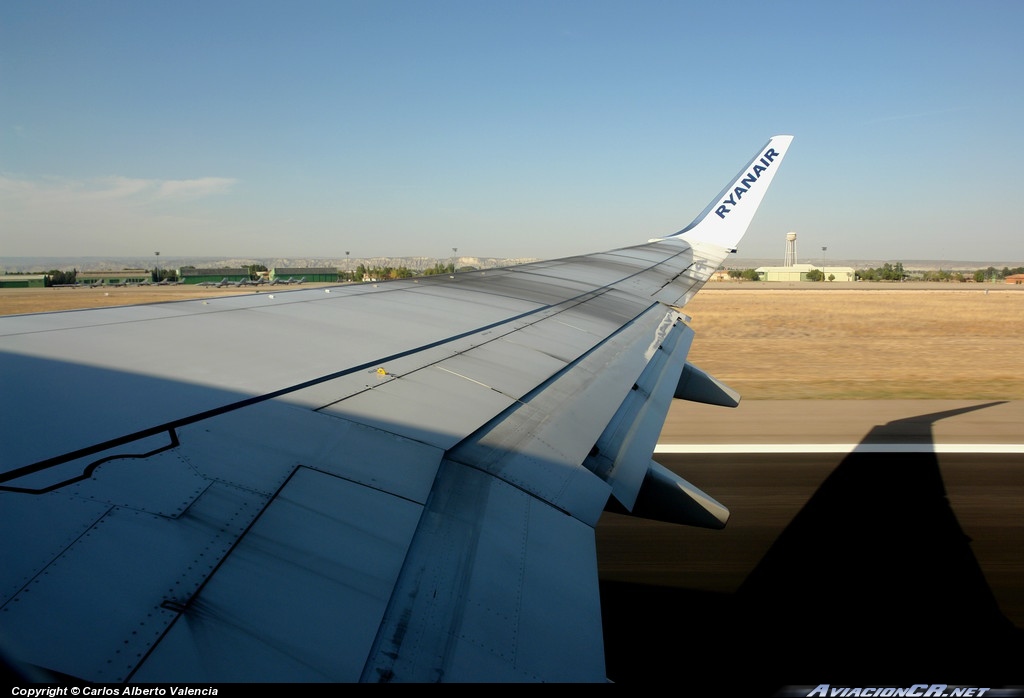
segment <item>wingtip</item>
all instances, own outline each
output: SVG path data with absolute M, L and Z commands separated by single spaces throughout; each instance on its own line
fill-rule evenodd
M 678 236 L 691 243 L 711 244 L 727 250 L 735 249 L 746 231 L 793 140 L 793 135 L 777 135 L 771 137 L 746 165 L 693 222 L 669 238 Z

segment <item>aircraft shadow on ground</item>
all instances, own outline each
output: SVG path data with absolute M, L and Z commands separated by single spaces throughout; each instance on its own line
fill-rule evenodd
M 1024 672 L 1024 634 L 1002 614 L 948 500 L 935 453 L 888 454 L 855 451 L 846 456 L 782 533 L 733 595 L 602 581 L 608 675 L 616 683 L 674 680 L 682 691 L 728 693 L 731 687 L 766 696 L 785 685 L 911 685 L 918 682 L 996 686 L 1020 681 Z M 932 441 L 932 425 L 938 420 L 993 404 L 908 418 L 874 428 L 861 442 Z

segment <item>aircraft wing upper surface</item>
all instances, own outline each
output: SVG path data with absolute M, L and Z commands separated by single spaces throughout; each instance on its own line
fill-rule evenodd
M 697 220 L 678 234 L 607 252 L 505 268 L 388 282 L 0 318 L 0 372 L 7 397 L 0 422 L 0 517 L 5 563 L 0 569 L 0 638 L 17 662 L 61 676 L 97 682 L 605 681 L 594 527 L 608 503 L 637 515 L 719 528 L 729 515 L 725 508 L 650 459 L 673 397 L 734 405 L 738 396 L 685 361 L 693 334 L 680 312 L 739 241 L 792 140 L 775 136 Z M 263 339 L 238 352 L 236 342 L 257 332 Z

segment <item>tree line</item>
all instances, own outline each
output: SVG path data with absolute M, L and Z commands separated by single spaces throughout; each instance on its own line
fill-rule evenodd
M 932 270 L 928 270 L 915 274 L 910 274 L 904 270 L 902 263 L 891 264 L 886 263 L 880 268 L 856 270 L 856 276 L 857 280 L 891 280 L 900 281 L 912 279 L 927 281 L 946 282 L 950 281 L 961 282 L 971 280 L 975 282 L 999 282 L 1012 275 L 1024 273 L 1024 267 L 1009 268 L 1004 266 L 1000 271 L 992 266 L 974 271 Z
M 45 273 L 44 280 L 44 286 L 53 286 L 71 284 L 75 284 L 77 277 L 77 269 L 66 271 L 53 269 Z
M 409 278 L 416 276 L 428 276 L 454 273 L 455 269 L 454 263 L 450 262 L 446 264 L 438 262 L 432 267 L 419 271 L 411 270 L 403 265 L 398 267 L 382 266 L 375 266 L 371 267 L 361 263 L 352 272 L 339 271 L 339 280 L 344 281 L 385 280 Z M 470 269 L 470 267 L 464 267 L 460 270 Z
M 991 266 L 974 271 L 930 270 L 913 273 L 906 271 L 902 263 L 885 263 L 880 267 L 855 270 L 855 279 L 866 281 L 897 281 L 918 280 L 940 282 L 961 282 L 971 280 L 978 283 L 1001 281 L 1010 276 L 1024 273 L 1024 267 L 1009 268 L 1004 266 L 1001 270 Z M 762 280 L 755 269 L 728 270 L 729 278 L 757 281 Z M 825 281 L 824 272 L 819 269 L 812 269 L 806 273 L 809 281 Z M 836 277 L 830 273 L 828 280 L 833 281 Z

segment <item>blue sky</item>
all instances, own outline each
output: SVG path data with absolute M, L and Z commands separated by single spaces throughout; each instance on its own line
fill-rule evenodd
M 9 0 L 0 6 L 0 257 L 42 255 L 299 257 L 449 256 L 454 246 L 460 255 L 547 258 L 624 246 L 674 232 L 690 222 L 772 134 L 793 134 L 795 143 L 740 248 L 740 257 L 784 257 L 786 232 L 797 231 L 797 260 L 836 259 L 937 259 L 1024 262 L 1024 196 L 1018 190 L 1024 108 L 1024 1 L 757 2 L 449 1 L 85 1 Z

